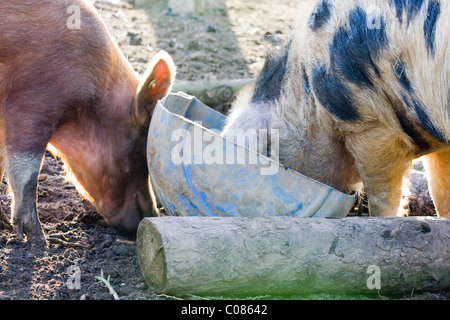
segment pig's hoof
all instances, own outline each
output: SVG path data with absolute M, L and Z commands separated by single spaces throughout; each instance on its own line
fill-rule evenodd
M 25 230 L 25 234 L 27 235 L 27 240 L 28 242 L 37 246 L 47 246 L 47 244 L 45 236 L 41 227 L 39 226 L 36 228 L 31 229 L 33 230 Z
M 40 225 L 26 226 L 25 226 L 21 223 L 14 225 L 14 231 L 16 236 L 19 240 L 23 240 L 23 234 L 26 234 L 28 243 L 33 244 L 37 246 L 46 246 L 47 244 L 43 231 Z
M 30 243 L 39 247 L 47 247 L 47 242 L 45 237 L 43 233 L 42 233 L 38 235 L 31 235 L 31 236 L 27 234 L 27 241 Z

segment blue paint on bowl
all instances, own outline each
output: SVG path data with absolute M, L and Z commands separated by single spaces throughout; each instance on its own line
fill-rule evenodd
M 320 217 L 341 218 L 346 216 L 355 204 L 356 194 L 350 196 L 285 167 L 273 160 L 257 153 L 258 164 L 239 164 L 237 160 L 230 164 L 213 163 L 208 165 L 202 161 L 205 149 L 212 140 L 223 146 L 223 156 L 232 149 L 237 155 L 237 150 L 244 151 L 248 154 L 253 152 L 222 138 L 219 134 L 224 125 L 226 117 L 205 105 L 193 97 L 179 93 L 169 95 L 163 100 L 158 102 L 153 114 L 150 126 L 147 147 L 147 157 L 151 185 L 157 199 L 165 208 L 167 213 L 174 216 L 213 216 L 230 217 L 234 216 L 249 217 L 264 216 Z M 200 134 L 212 139 L 200 142 L 200 146 L 194 146 L 193 141 L 187 150 L 183 149 L 183 156 L 191 153 L 190 162 L 175 163 L 172 154 L 176 148 L 180 146 L 180 140 L 174 139 L 174 133 L 181 131 L 192 137 Z M 274 175 L 261 175 L 261 168 L 273 166 L 278 169 Z

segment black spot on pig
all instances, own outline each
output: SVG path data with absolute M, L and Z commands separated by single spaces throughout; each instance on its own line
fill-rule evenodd
M 270 102 L 276 101 L 279 97 L 282 89 L 282 84 L 288 69 L 288 56 L 291 43 L 288 43 L 286 47 L 280 52 L 274 52 L 269 54 L 266 59 L 262 70 L 257 80 L 252 100 L 253 103 Z
M 408 107 L 415 110 L 417 116 L 421 125 L 432 137 L 443 143 L 450 143 L 440 131 L 436 127 L 433 123 L 426 111 L 424 107 L 415 99 L 410 96 L 410 97 L 403 96 L 403 100 Z
M 426 151 L 430 149 L 430 145 L 422 135 L 417 129 L 413 122 L 408 117 L 404 111 L 396 110 L 396 115 L 399 122 L 401 126 L 403 131 L 411 138 L 418 148 L 422 151 Z
M 409 92 L 407 93 L 412 93 L 414 92 L 410 81 L 406 73 L 406 66 L 404 61 L 400 59 L 398 59 L 395 63 L 394 65 L 395 73 L 397 79 L 400 83 L 404 89 L 405 89 Z
M 407 75 L 407 70 L 405 62 L 401 59 L 398 59 L 394 65 L 394 69 L 396 77 L 404 89 L 405 91 L 402 95 L 402 99 L 406 106 L 414 111 L 417 117 L 419 122 L 424 129 L 434 138 L 441 142 L 445 143 L 449 142 L 439 130 L 435 126 L 426 111 L 424 107 L 415 97 L 415 93 L 410 80 Z
M 311 88 L 310 87 L 308 74 L 307 74 L 305 65 L 302 62 L 302 66 L 303 84 L 303 91 L 306 97 L 310 96 L 311 92 Z
M 314 10 L 309 19 L 308 24 L 311 29 L 316 32 L 317 31 L 325 25 L 329 20 L 331 16 L 330 3 L 326 0 L 324 0 L 319 3 L 316 6 Z
M 337 30 L 330 45 L 330 67 L 328 71 L 324 65 L 315 67 L 312 73 L 312 87 L 317 98 L 322 105 L 335 116 L 343 120 L 350 121 L 357 121 L 361 119 L 352 100 L 350 90 L 345 82 L 347 81 L 356 85 L 367 87 L 371 89 L 374 87 L 372 80 L 372 74 L 379 76 L 380 72 L 375 62 L 379 57 L 383 48 L 387 47 L 388 41 L 386 34 L 384 19 L 378 16 L 380 24 L 378 28 L 369 28 L 367 15 L 362 8 L 358 7 L 350 12 L 347 26 L 342 27 Z
M 427 49 L 430 54 L 434 55 L 435 47 L 435 39 L 436 27 L 437 21 L 440 15 L 440 0 L 430 0 L 427 11 L 427 15 L 424 24 L 424 32 L 426 41 Z
M 311 77 L 312 87 L 317 100 L 331 113 L 335 116 L 343 120 L 350 121 L 356 121 L 360 120 L 360 116 L 354 105 L 351 93 L 347 86 L 332 72 L 327 72 L 326 65 L 314 66 L 313 68 Z
M 373 28 L 369 28 L 366 14 L 359 6 L 350 12 L 348 25 L 340 28 L 334 35 L 330 48 L 330 54 L 331 68 L 337 73 L 343 74 L 341 76 L 354 84 L 361 86 L 373 87 L 369 70 L 373 70 L 376 75 L 380 74 L 375 62 L 379 56 L 381 50 L 387 46 L 388 40 L 386 35 L 384 19 L 379 16 L 380 27 Z
M 415 18 L 420 11 L 425 1 L 426 0 L 390 0 L 390 4 L 395 6 L 396 14 L 397 18 L 402 22 L 403 22 L 403 12 L 406 11 L 407 17 L 408 22 Z

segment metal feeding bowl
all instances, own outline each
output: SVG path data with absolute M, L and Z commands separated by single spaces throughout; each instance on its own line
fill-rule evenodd
M 149 183 L 159 203 L 164 206 L 167 213 L 174 216 L 266 217 L 279 216 L 344 218 L 355 204 L 356 195 L 348 195 L 296 172 L 261 154 L 254 152 L 220 136 L 226 117 L 203 104 L 194 97 L 181 93 L 168 95 L 164 100 L 158 102 L 153 113 L 149 131 L 147 147 L 147 158 L 150 177 Z

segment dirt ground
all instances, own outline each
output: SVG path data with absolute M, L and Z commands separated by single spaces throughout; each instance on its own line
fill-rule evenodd
M 38 212 L 44 229 L 50 240 L 49 248 L 42 250 L 16 239 L 9 225 L 0 221 L 0 300 L 37 299 L 54 299 L 58 300 L 77 299 L 113 299 L 107 288 L 94 278 L 103 272 L 105 278 L 110 277 L 110 282 L 120 299 L 167 299 L 167 297 L 158 296 L 148 288 L 142 277 L 138 264 L 135 243 L 118 235 L 114 230 L 108 227 L 92 205 L 80 197 L 73 185 L 66 181 L 62 162 L 47 153 L 43 164 L 38 191 Z M 132 65 L 139 74 L 143 74 L 153 55 L 160 50 L 165 50 L 172 56 L 177 67 L 177 80 L 224 79 L 255 78 L 263 63 L 268 49 L 276 47 L 292 28 L 296 9 L 302 1 L 284 0 L 274 1 L 216 0 L 220 10 L 214 15 L 180 14 L 170 9 L 164 1 L 151 1 L 158 4 L 152 6 L 146 5 L 144 0 L 126 1 L 111 0 L 94 2 L 96 7 Z M 3 181 L 0 195 L 1 205 L 9 218 L 11 198 Z M 425 295 L 417 298 L 446 299 L 445 293 Z M 79 289 L 73 287 L 78 271 Z

